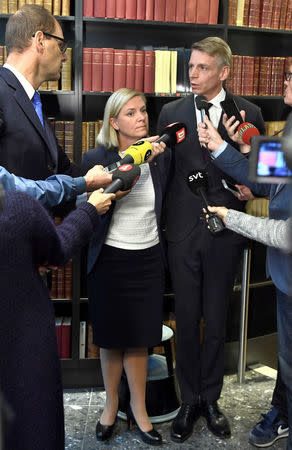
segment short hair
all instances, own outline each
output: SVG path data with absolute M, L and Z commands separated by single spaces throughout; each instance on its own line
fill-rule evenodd
M 191 51 L 196 50 L 206 53 L 211 56 L 217 56 L 218 63 L 221 67 L 226 66 L 230 67 L 231 65 L 232 53 L 230 48 L 228 44 L 222 39 L 218 37 L 208 37 L 200 41 L 194 43 L 191 47 Z
M 56 26 L 56 20 L 49 11 L 41 6 L 34 4 L 25 4 L 10 17 L 6 26 L 5 39 L 7 55 L 13 50 L 21 53 L 31 45 L 31 38 L 37 31 L 41 31 L 53 34 Z
M 99 134 L 98 133 L 97 142 L 98 144 L 102 145 L 108 149 L 112 148 L 116 148 L 119 146 L 118 133 L 110 124 L 110 118 L 117 118 L 122 108 L 128 101 L 137 96 L 141 97 L 146 105 L 146 98 L 144 94 L 140 92 L 133 89 L 127 88 L 120 88 L 112 94 L 108 99 L 105 107 L 103 120 L 103 124 Z

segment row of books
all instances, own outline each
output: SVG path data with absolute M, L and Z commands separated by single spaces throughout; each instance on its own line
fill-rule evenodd
M 264 28 L 279 29 L 291 30 L 292 22 L 292 0 L 229 0 L 228 25 Z
M 52 299 L 72 299 L 72 280 L 73 276 L 72 267 L 72 261 L 69 261 L 64 265 L 57 268 L 57 270 L 52 270 L 51 287 L 50 291 L 50 295 Z
M 72 48 L 67 48 L 66 52 L 67 60 L 63 64 L 60 80 L 43 82 L 38 90 L 55 90 L 72 91 Z M 7 58 L 6 47 L 4 46 L 0 46 L 0 67 L 5 63 Z
M 0 14 L 13 14 L 22 6 L 26 4 L 37 4 L 45 8 L 54 15 L 63 16 L 70 16 L 70 0 L 1 0 L 0 5 Z
M 74 131 L 75 121 L 56 121 L 52 119 L 50 121 L 51 125 L 54 130 L 58 143 L 63 150 L 64 150 L 71 162 L 74 162 Z
M 55 325 L 56 329 L 57 343 L 59 355 L 60 358 L 70 358 L 71 356 L 71 328 L 72 318 L 70 317 L 64 317 L 60 316 L 56 317 L 55 318 Z
M 122 87 L 132 88 L 145 93 L 152 93 L 161 94 L 183 92 L 189 92 L 190 88 L 188 78 L 188 69 L 187 67 L 190 55 L 190 50 L 181 48 L 173 49 L 169 49 L 167 47 L 159 49 L 148 49 L 144 50 L 126 49 L 100 48 L 83 48 L 83 91 L 112 92 Z
M 214 24 L 218 24 L 218 16 L 219 0 L 83 0 L 83 15 L 86 17 L 97 17 L 123 19 L 174 22 L 191 23 Z
M 231 73 L 226 82 L 226 86 L 232 93 L 242 95 L 279 96 L 283 95 L 284 77 L 285 68 L 289 65 L 291 58 L 289 57 L 258 57 L 233 55 L 232 60 Z

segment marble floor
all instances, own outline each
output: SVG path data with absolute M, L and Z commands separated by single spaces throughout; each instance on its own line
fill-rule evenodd
M 220 449 L 236 450 L 234 449 L 246 450 L 256 448 L 248 443 L 248 434 L 250 430 L 259 419 L 262 412 L 266 412 L 269 408 L 275 381 L 271 376 L 264 375 L 254 370 L 249 370 L 246 375 L 244 384 L 238 384 L 236 375 L 225 375 L 224 386 L 219 404 L 229 418 L 232 430 L 232 437 L 227 440 L 221 440 L 210 433 L 205 424 L 205 420 L 201 418 L 196 422 L 192 436 L 182 444 L 177 444 L 171 441 L 169 432 L 170 428 L 170 422 L 159 423 L 154 426 L 162 435 L 165 442 L 162 448 L 167 449 L 209 450 Z M 64 390 L 66 436 L 66 449 L 75 450 L 114 449 L 133 450 L 149 447 L 141 441 L 136 428 L 128 431 L 125 422 L 119 419 L 112 439 L 105 443 L 97 442 L 95 438 L 95 427 L 97 420 L 101 413 L 105 397 L 104 392 L 93 389 L 80 389 L 76 390 Z M 273 449 L 286 449 L 286 439 L 281 439 L 272 446 Z

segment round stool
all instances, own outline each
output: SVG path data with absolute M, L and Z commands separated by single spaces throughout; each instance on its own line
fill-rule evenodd
M 164 355 L 152 354 L 148 356 L 148 362 L 146 384 L 146 407 L 149 418 L 152 423 L 156 423 L 171 420 L 176 416 L 180 407 L 177 384 L 173 367 L 173 360 L 170 341 L 174 334 L 170 326 L 162 325 L 162 339 L 159 345 L 163 347 L 164 351 Z M 118 417 L 126 421 L 126 412 L 129 404 L 130 396 L 127 380 L 125 375 L 123 375 L 121 381 L 119 389 L 119 406 Z

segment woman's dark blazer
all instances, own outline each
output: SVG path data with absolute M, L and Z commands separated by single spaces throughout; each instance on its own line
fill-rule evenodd
M 157 157 L 149 164 L 153 182 L 155 194 L 155 211 L 157 219 L 158 230 L 161 246 L 162 244 L 164 264 L 166 263 L 164 243 L 164 239 L 161 230 L 161 217 L 163 198 L 165 193 L 168 169 L 170 162 L 170 155 L 167 151 Z M 109 212 L 101 217 L 102 224 L 92 238 L 89 246 L 88 253 L 87 272 L 90 273 L 94 266 L 105 240 L 114 209 L 115 203 L 114 201 L 109 211 Z M 100 164 L 105 167 L 121 159 L 116 148 L 108 149 L 101 145 L 84 153 L 82 164 L 88 168 L 93 166 L 96 164 Z

